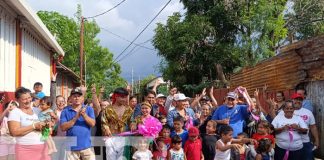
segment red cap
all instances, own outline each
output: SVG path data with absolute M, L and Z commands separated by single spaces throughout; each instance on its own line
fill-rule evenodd
M 294 93 L 291 97 L 293 99 L 301 98 L 304 99 L 304 96 L 298 93 Z
M 188 131 L 189 136 L 198 136 L 199 135 L 199 131 L 198 128 L 194 127 L 190 127 Z

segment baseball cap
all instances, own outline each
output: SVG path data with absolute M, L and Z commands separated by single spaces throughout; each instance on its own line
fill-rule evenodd
M 234 92 L 230 92 L 227 94 L 227 98 L 231 98 L 236 99 L 238 98 L 238 95 Z
M 188 97 L 187 97 L 183 94 L 181 93 L 177 93 L 179 94 L 175 94 L 174 100 L 177 101 L 179 101 L 188 99 Z
M 198 128 L 194 127 L 190 127 L 188 130 L 188 135 L 191 136 L 198 136 L 199 135 L 199 131 Z
M 39 99 L 43 99 L 41 98 L 45 97 L 45 94 L 42 92 L 38 92 L 35 96 L 35 98 Z
M 75 87 L 77 88 L 72 89 L 71 94 L 72 95 L 76 94 L 83 95 L 83 94 L 80 87 Z
M 166 96 L 162 94 L 159 94 L 155 97 L 158 98 L 166 98 Z
M 294 93 L 291 97 L 293 99 L 301 98 L 304 99 L 304 96 L 298 93 Z

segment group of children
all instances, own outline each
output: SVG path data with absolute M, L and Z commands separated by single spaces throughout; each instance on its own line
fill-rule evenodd
M 273 134 L 272 136 L 271 124 L 266 121 L 261 121 L 258 123 L 257 132 L 253 134 L 252 138 L 248 138 L 246 133 L 240 133 L 235 139 L 232 135 L 233 131 L 232 127 L 225 125 L 218 127 L 216 121 L 212 120 L 208 120 L 206 127 L 206 133 L 201 134 L 198 128 L 192 126 L 188 128 L 184 128 L 184 121 L 182 117 L 178 117 L 173 120 L 174 127 L 172 130 L 165 124 L 158 137 L 154 141 L 154 146 L 152 152 L 149 149 L 148 145 L 145 145 L 145 140 L 138 143 L 137 151 L 133 154 L 133 159 L 139 160 L 148 157 L 149 159 L 160 160 L 164 159 L 171 160 L 202 160 L 200 159 L 209 160 L 228 160 L 232 159 L 239 160 L 247 160 L 251 159 L 262 160 L 268 160 L 273 159 L 274 151 L 274 146 L 275 140 Z M 160 118 L 160 122 L 164 120 L 164 118 Z

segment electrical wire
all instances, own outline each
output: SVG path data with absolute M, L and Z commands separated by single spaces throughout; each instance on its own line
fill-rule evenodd
M 126 1 L 127 0 L 122 0 L 122 1 L 118 3 L 118 4 L 104 12 L 101 13 L 90 17 L 85 17 L 86 19 L 95 18 L 97 17 L 105 14 L 116 8 L 120 5 Z
M 168 5 L 171 1 L 172 0 L 169 0 L 163 7 L 154 17 L 144 28 L 134 39 L 120 54 L 116 57 L 114 61 L 116 62 L 119 57 L 135 42 L 139 37 L 148 27 L 160 14 Z
M 137 50 L 134 49 L 139 46 L 134 46 L 128 53 L 121 58 L 119 58 L 121 59 L 116 62 L 120 62 L 126 58 L 130 56 L 138 51 L 139 51 L 140 48 L 137 48 Z M 142 45 L 152 40 L 154 38 L 151 38 L 147 40 L 139 44 Z
M 119 35 L 112 32 L 105 28 L 100 27 L 101 29 L 119 38 L 123 40 L 131 43 L 131 41 Z M 150 48 L 137 43 L 132 43 L 135 45 L 139 47 L 140 47 L 150 50 L 154 50 L 152 51 L 156 50 L 154 48 Z

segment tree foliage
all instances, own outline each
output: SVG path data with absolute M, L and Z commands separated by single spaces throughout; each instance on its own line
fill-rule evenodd
M 113 55 L 108 49 L 103 47 L 99 45 L 100 40 L 96 37 L 100 30 L 99 26 L 97 25 L 95 21 L 86 20 L 84 24 L 84 42 L 85 64 L 85 76 L 87 84 L 92 84 L 94 83 L 105 86 L 107 92 L 109 93 L 114 89 L 119 86 L 125 86 L 125 80 L 120 77 L 121 69 L 119 65 L 113 61 Z M 63 15 L 57 12 L 39 11 L 38 15 L 53 35 L 55 35 L 58 42 L 62 47 L 66 54 L 62 63 L 71 69 L 79 75 L 80 70 L 79 65 L 79 57 L 80 35 L 80 28 L 79 24 L 81 15 L 81 10 L 79 5 L 78 10 L 76 16 L 76 20 Z
M 322 0 L 291 0 L 290 2 L 291 8 L 292 9 L 288 10 L 286 15 L 285 16 L 286 22 L 285 22 L 289 32 L 288 40 L 290 43 L 296 40 L 301 40 L 316 36 L 324 33 L 324 1 Z
M 159 23 L 155 31 L 153 43 L 159 52 L 158 54 L 164 58 L 159 67 L 164 77 L 176 83 L 176 85 L 182 88 L 185 84 L 187 89 L 191 87 L 187 85 L 197 85 L 206 79 L 210 81 L 216 79 L 215 68 L 216 64 L 221 64 L 225 73 L 232 73 L 234 69 L 249 65 L 254 65 L 259 61 L 274 55 L 280 41 L 286 37 L 287 33 L 283 13 L 287 0 L 277 0 L 273 1 L 263 0 L 241 0 L 237 1 L 229 0 L 212 0 L 208 1 L 202 0 L 181 0 L 187 10 L 184 16 L 179 13 L 175 13 L 169 17 L 166 24 Z

